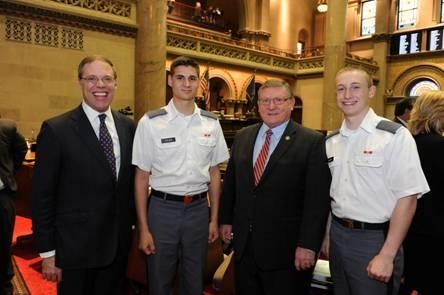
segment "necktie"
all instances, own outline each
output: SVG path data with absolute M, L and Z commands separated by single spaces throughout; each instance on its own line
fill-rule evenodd
M 99 117 L 100 121 L 99 136 L 99 141 L 112 170 L 114 176 L 116 177 L 116 166 L 115 157 L 113 149 L 113 144 L 110 133 L 109 132 L 105 124 L 106 114 L 100 114 Z
M 264 170 L 266 161 L 268 156 L 271 136 L 273 133 L 271 129 L 266 130 L 266 138 L 254 165 L 254 169 L 255 185 L 257 185 L 261 177 Z

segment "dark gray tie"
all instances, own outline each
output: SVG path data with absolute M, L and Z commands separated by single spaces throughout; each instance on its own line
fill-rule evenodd
M 99 141 L 102 148 L 104 152 L 112 170 L 114 176 L 116 177 L 116 165 L 115 156 L 113 148 L 113 144 L 111 136 L 106 126 L 105 121 L 107 115 L 105 114 L 100 114 L 99 117 L 100 121 L 99 136 Z

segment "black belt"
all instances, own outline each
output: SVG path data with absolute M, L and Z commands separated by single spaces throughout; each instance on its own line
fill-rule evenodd
M 389 227 L 389 223 L 388 221 L 383 223 L 367 223 L 345 218 L 341 218 L 336 216 L 332 214 L 333 219 L 343 226 L 350 229 L 354 229 L 375 230 L 385 230 Z
M 189 204 L 195 201 L 203 199 L 207 197 L 207 192 L 203 192 L 195 195 L 179 195 L 171 194 L 155 190 L 156 189 L 151 189 L 151 195 L 166 200 L 182 202 Z

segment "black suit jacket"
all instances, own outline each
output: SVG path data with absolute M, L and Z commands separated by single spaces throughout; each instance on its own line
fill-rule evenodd
M 56 266 L 63 268 L 93 268 L 110 264 L 115 257 L 120 243 L 120 250 L 128 251 L 130 245 L 133 195 L 134 171 L 131 163 L 133 138 L 135 126 L 132 120 L 119 113 L 112 111 L 119 139 L 121 156 L 119 176 L 116 182 L 96 135 L 83 109 L 79 107 L 59 116 L 43 122 L 37 141 L 36 160 L 32 188 L 32 208 L 33 229 L 36 239 L 37 249 L 40 253 L 56 249 Z
M 418 235 L 439 236 L 444 236 L 443 218 L 444 206 L 444 184 L 443 180 L 444 170 L 444 159 L 441 154 L 444 148 L 444 137 L 439 134 L 433 133 L 427 134 L 414 135 L 420 158 L 422 168 L 430 188 L 430 191 L 418 199 L 417 208 L 410 229 L 410 233 Z
M 233 243 L 236 261 L 241 258 L 247 241 L 250 223 L 253 229 L 251 234 L 255 256 L 259 267 L 264 270 L 269 270 L 288 267 L 294 265 L 295 251 L 297 245 L 318 252 L 323 239 L 329 208 L 329 188 L 331 177 L 326 158 L 324 135 L 316 131 L 305 128 L 290 120 L 279 142 L 271 156 L 258 186 L 254 186 L 253 163 L 253 151 L 256 138 L 261 124 L 257 124 L 244 128 L 236 134 L 231 150 L 231 155 L 225 176 L 220 208 L 220 224 L 232 224 L 234 236 Z
M 17 185 L 15 177 L 15 172 L 21 165 L 27 151 L 27 146 L 25 138 L 17 131 L 16 124 L 14 121 L 7 119 L 0 119 L 0 178 L 4 184 L 6 189 L 8 189 L 13 192 L 17 192 Z

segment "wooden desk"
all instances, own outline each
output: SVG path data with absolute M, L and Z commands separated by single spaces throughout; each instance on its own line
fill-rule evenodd
M 30 205 L 32 178 L 34 166 L 34 162 L 24 162 L 21 168 L 17 171 L 16 175 L 16 179 L 18 188 L 17 190 L 16 205 L 16 214 L 24 217 L 31 218 Z
M 21 217 L 31 218 L 31 192 L 32 178 L 34 166 L 34 162 L 29 162 L 25 161 L 20 169 L 17 171 L 16 175 L 17 187 L 18 185 L 16 200 L 16 215 L 23 216 Z M 17 245 L 21 243 L 33 240 L 33 236 L 32 231 L 30 234 L 19 236 L 16 241 Z

